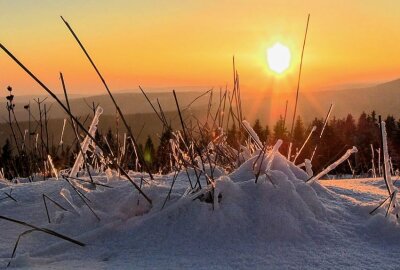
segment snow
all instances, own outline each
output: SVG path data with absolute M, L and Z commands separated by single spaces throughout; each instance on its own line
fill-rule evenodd
M 12 195 L 18 202 L 8 199 L 0 200 L 0 215 L 17 219 L 58 232 L 86 244 L 83 248 L 37 231 L 22 238 L 10 267 L 25 269 L 172 269 L 180 268 L 213 269 L 396 269 L 398 265 L 400 230 L 394 216 L 385 217 L 385 206 L 372 216 L 368 213 L 387 196 L 386 186 L 381 178 L 365 179 L 320 180 L 310 184 L 305 182 L 310 176 L 277 152 L 265 158 L 271 162 L 267 175 L 262 173 L 256 184 L 252 163 L 258 157 L 256 153 L 231 174 L 226 175 L 223 170 L 218 170 L 219 178 L 215 180 L 214 205 L 195 198 L 201 193 L 187 194 L 188 180 L 185 172 L 179 173 L 166 208 L 161 209 L 173 179 L 173 175 L 155 175 L 155 180 L 151 181 L 142 173 L 129 172 L 130 176 L 140 185 L 140 178 L 144 176 L 143 190 L 154 201 L 152 206 L 142 197 L 129 181 L 119 177 L 115 172 L 92 174 L 96 183 L 106 183 L 114 188 L 98 186 L 96 190 L 84 186 L 80 189 L 90 200 L 90 205 L 101 220 L 97 219 L 65 180 L 51 180 L 29 183 L 11 184 L 0 180 L 0 194 L 9 193 L 12 187 Z M 10 258 L 17 236 L 28 228 L 0 219 L 0 268 L 6 266 Z M 64 211 L 48 203 L 52 224 L 48 224 L 42 197 L 43 193 L 69 210 Z M 188 170 L 194 180 L 194 171 Z

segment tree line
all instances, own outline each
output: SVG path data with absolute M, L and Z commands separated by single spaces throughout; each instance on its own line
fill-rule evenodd
M 356 145 L 358 152 L 350 158 L 348 162 L 342 164 L 334 170 L 338 174 L 349 174 L 366 175 L 371 174 L 372 162 L 373 156 L 375 165 L 378 171 L 378 159 L 380 154 L 382 160 L 381 142 L 380 135 L 380 126 L 376 112 L 374 110 L 369 114 L 362 112 L 356 120 L 351 113 L 343 118 L 338 118 L 334 117 L 327 122 L 323 133 L 320 139 L 321 131 L 324 125 L 324 119 L 316 118 L 310 123 L 306 125 L 300 116 L 296 119 L 293 135 L 291 137 L 282 117 L 276 122 L 271 131 L 269 126 L 262 127 L 259 120 L 255 121 L 253 128 L 263 142 L 273 145 L 278 139 L 282 139 L 284 142 L 280 150 L 283 155 L 287 156 L 289 149 L 289 142 L 292 141 L 291 161 L 302 146 L 315 125 L 316 131 L 312 132 L 309 140 L 298 157 L 296 164 L 304 162 L 305 159 L 310 159 L 317 144 L 318 144 L 312 163 L 314 171 L 320 171 L 341 156 L 349 148 Z M 400 162 L 400 119 L 396 120 L 393 116 L 390 115 L 385 118 L 386 126 L 390 159 L 394 171 L 399 168 Z M 236 126 L 227 132 L 232 144 L 235 142 Z
M 285 121 L 282 116 L 271 128 L 267 125 L 263 127 L 258 118 L 253 124 L 253 128 L 262 142 L 272 146 L 280 138 L 284 142 L 279 151 L 287 157 L 289 149 L 289 142 L 292 142 L 291 153 L 291 161 L 303 145 L 315 125 L 315 131 L 311 133 L 309 141 L 305 144 L 302 151 L 296 160 L 296 164 L 300 164 L 306 159 L 310 159 L 317 144 L 319 144 L 312 161 L 314 171 L 321 170 L 343 154 L 349 147 L 356 146 L 359 151 L 346 162 L 335 169 L 335 173 L 342 174 L 371 175 L 372 161 L 377 169 L 380 146 L 380 133 L 378 117 L 374 111 L 368 114 L 364 112 L 356 119 L 350 113 L 344 118 L 333 118 L 328 121 L 320 139 L 321 131 L 324 125 L 324 119 L 316 118 L 310 123 L 305 124 L 299 115 L 296 120 L 292 137 L 289 133 Z M 156 145 L 149 135 L 144 144 L 139 146 L 144 154 L 145 161 L 152 171 L 164 173 L 171 171 L 170 165 L 171 153 L 169 141 L 172 137 L 172 130 L 163 130 Z M 119 134 L 114 132 L 109 128 L 106 133 L 96 132 L 96 139 L 114 156 L 121 159 L 121 163 L 130 170 L 141 169 L 136 162 L 136 153 L 132 143 Z M 7 139 L 0 152 L 0 166 L 3 170 L 4 176 L 10 179 L 17 177 L 27 177 L 30 171 L 26 164 L 36 164 L 27 159 L 36 158 L 40 161 L 40 156 L 34 157 L 17 153 L 11 139 Z M 400 164 L 400 121 L 389 115 L 385 119 L 388 137 L 389 153 L 394 170 L 398 169 Z M 72 166 L 79 148 L 76 142 L 71 146 L 52 146 L 49 152 L 57 168 L 68 168 Z M 247 138 L 239 127 L 233 125 L 227 132 L 227 141 L 233 147 L 238 149 L 240 144 L 244 144 Z M 374 154 L 374 161 L 371 160 Z

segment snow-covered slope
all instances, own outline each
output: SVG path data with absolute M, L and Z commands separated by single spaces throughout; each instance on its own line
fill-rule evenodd
M 183 196 L 188 186 L 186 173 L 180 173 L 165 209 L 161 209 L 174 175 L 163 176 L 157 175 L 155 181 L 143 183 L 145 192 L 154 200 L 152 207 L 142 198 L 129 182 L 116 176 L 109 178 L 104 173 L 94 177 L 95 181 L 106 183 L 114 188 L 100 187 L 94 190 L 82 187 L 100 221 L 90 212 L 66 181 L 58 180 L 10 185 L 0 182 L 0 194 L 9 193 L 18 201 L 7 199 L 0 200 L 0 215 L 18 219 L 42 227 L 51 229 L 85 243 L 84 248 L 37 231 L 22 238 L 10 267 L 37 269 L 186 269 L 375 269 L 398 269 L 400 229 L 393 217 L 384 218 L 384 209 L 373 217 L 368 214 L 385 196 L 385 188 L 381 179 L 353 179 L 316 182 L 310 185 L 303 182 L 309 177 L 279 154 L 274 159 L 269 177 L 261 176 L 256 184 L 249 161 L 230 175 L 221 176 L 216 183 L 215 193 L 217 198 L 214 205 L 198 199 L 193 195 Z M 29 228 L 0 219 L 0 267 L 5 267 L 9 261 L 14 244 L 19 234 Z M 63 211 L 48 203 L 52 224 L 48 223 L 42 197 L 43 193 L 69 210 Z M 62 189 L 68 190 L 72 197 L 72 206 L 59 194 Z M 132 177 L 139 183 L 141 174 L 131 172 Z

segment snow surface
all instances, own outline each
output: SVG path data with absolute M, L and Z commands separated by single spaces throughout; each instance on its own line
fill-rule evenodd
M 369 212 L 388 195 L 382 179 L 357 179 L 323 180 L 310 185 L 304 182 L 310 176 L 276 153 L 268 177 L 262 175 L 255 184 L 252 162 L 248 160 L 238 169 L 230 175 L 221 175 L 216 182 L 215 193 L 222 195 L 215 205 L 196 199 L 191 195 L 184 195 L 189 184 L 185 172 L 180 173 L 165 208 L 161 209 L 173 178 L 173 174 L 165 176 L 156 175 L 154 181 L 143 182 L 144 191 L 153 201 L 152 207 L 138 193 L 128 181 L 109 172 L 93 176 L 95 181 L 109 184 L 114 188 L 99 187 L 93 190 L 84 185 L 81 189 L 90 200 L 90 204 L 101 219 L 100 223 L 79 198 L 66 181 L 55 179 L 33 183 L 11 184 L 0 181 L 0 198 L 12 189 L 12 195 L 18 202 L 8 199 L 0 200 L 0 215 L 17 219 L 64 234 L 85 243 L 84 248 L 36 231 L 22 238 L 10 267 L 34 269 L 222 269 L 398 269 L 400 229 L 394 217 L 385 218 L 385 208 L 372 217 Z M 0 219 L 0 268 L 5 267 L 9 261 L 14 244 L 19 234 L 29 228 Z M 48 224 L 41 194 L 46 195 L 68 209 L 68 213 L 59 209 L 48 203 L 52 223 Z M 60 194 L 71 193 L 70 205 Z M 141 174 L 130 172 L 139 185 Z M 194 174 L 190 173 L 194 183 Z

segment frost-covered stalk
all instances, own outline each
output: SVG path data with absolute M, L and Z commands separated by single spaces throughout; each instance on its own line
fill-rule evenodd
M 78 155 L 75 161 L 73 168 L 72 168 L 70 173 L 70 177 L 75 177 L 79 170 L 82 166 L 84 161 L 84 156 L 82 155 L 86 154 L 90 144 L 92 143 L 90 137 L 88 136 L 87 135 L 81 145 L 81 150 L 83 151 L 79 151 Z M 98 106 L 96 113 L 93 119 L 89 129 L 88 131 L 91 136 L 94 137 L 98 126 L 99 120 L 100 115 L 104 112 L 103 111 L 102 107 Z
M 175 140 L 171 139 L 170 138 L 170 143 L 172 152 L 172 156 L 174 160 L 175 164 L 179 164 L 179 154 L 177 149 L 178 147 L 176 143 L 175 144 Z
M 126 145 L 127 135 L 128 134 L 124 133 L 123 145 L 121 153 L 121 156 L 125 156 L 126 150 Z
M 320 135 L 318 139 L 318 141 L 313 151 L 312 155 L 310 159 L 312 161 L 318 147 L 318 145 L 320 142 L 323 135 L 325 129 L 328 122 L 328 120 L 332 111 L 334 103 L 333 105 L 333 102 L 330 106 L 329 110 L 326 116 L 322 129 L 320 133 Z
M 376 173 L 374 157 L 374 149 L 372 144 L 370 144 L 371 150 L 371 158 L 372 170 L 372 174 L 373 178 L 376 178 Z
M 36 132 L 35 144 L 35 148 L 38 149 L 38 138 L 39 134 L 37 133 Z
M 313 127 L 305 141 L 300 149 L 296 155 L 293 161 L 293 163 L 295 163 L 298 157 L 301 153 L 305 146 L 309 140 L 312 134 L 316 129 L 316 126 L 313 126 Z
M 376 150 L 378 154 L 378 171 L 380 178 L 382 175 L 381 160 L 381 149 L 379 148 Z
M 246 147 L 242 145 L 240 145 L 240 153 L 238 161 L 238 165 L 242 162 L 243 162 L 249 159 L 251 156 L 250 150 Z
M 108 148 L 112 156 L 114 156 L 114 154 L 112 150 L 110 145 L 106 136 L 103 136 L 104 140 L 105 141 Z
M 62 188 L 61 192 L 60 190 L 60 195 L 66 200 L 79 216 L 80 213 L 79 209 L 74 203 L 72 197 L 69 190 L 65 188 Z
M 93 164 L 92 164 L 96 169 L 97 167 L 97 171 L 103 171 L 103 170 L 107 165 L 108 163 L 106 159 L 103 154 L 103 152 L 96 144 L 92 145 L 93 149 Z
M 24 150 L 24 147 L 26 143 L 26 136 L 28 132 L 28 131 L 26 128 L 24 131 L 23 142 L 22 146 L 22 150 Z
M 384 121 L 382 121 L 381 124 L 382 145 L 383 147 L 383 165 L 385 173 L 384 175 L 386 176 L 386 184 L 388 185 L 388 189 L 391 195 L 395 189 L 392 182 L 390 169 L 389 158 L 388 147 L 387 142 L 387 138 L 386 125 Z
M 48 169 L 48 163 L 45 159 L 43 162 L 44 166 L 44 170 L 43 177 L 45 181 L 45 179 L 46 175 L 49 170 Z
M 351 164 L 349 159 L 347 159 L 348 164 L 350 169 L 352 173 L 352 174 L 353 179 L 355 175 L 355 171 Z
M 293 144 L 294 143 L 290 142 L 288 152 L 288 156 L 287 157 L 288 161 L 290 161 L 291 153 Z
M 391 157 L 390 156 L 389 161 L 391 174 L 394 175 L 395 174 L 394 171 L 393 165 Z
M 270 171 L 274 157 L 275 157 L 275 155 L 278 151 L 283 142 L 280 138 L 276 143 L 273 148 L 270 152 L 267 157 L 268 161 L 265 172 L 268 173 Z
M 130 138 L 131 140 L 132 145 L 134 150 L 135 156 L 135 171 L 139 171 L 139 159 L 138 157 L 136 148 L 134 143 L 132 139 L 133 138 Z
M 305 164 L 306 171 L 309 177 L 312 177 L 313 175 L 312 167 L 312 163 L 309 159 L 305 159 L 304 165 Z
M 257 145 L 259 149 L 263 148 L 263 145 L 259 138 L 259 137 L 252 127 L 251 126 L 249 122 L 245 120 L 243 120 L 242 123 L 243 126 L 247 132 L 253 140 Z
M 327 174 L 332 170 L 334 169 L 343 162 L 348 159 L 350 155 L 357 152 L 358 151 L 356 147 L 354 146 L 352 147 L 354 148 L 348 149 L 344 155 L 321 172 L 306 182 L 310 184 L 318 180 L 323 176 Z
M 51 169 L 53 172 L 57 180 L 59 180 L 58 175 L 58 173 L 55 167 L 54 166 L 53 161 L 50 155 L 48 155 L 48 161 L 50 165 Z
M 64 118 L 62 132 L 61 133 L 59 145 L 63 145 L 63 139 L 66 123 L 66 118 Z
M 387 215 L 391 209 L 392 211 L 392 208 L 396 209 L 396 215 L 398 215 L 398 211 L 397 196 L 398 190 L 393 184 L 391 176 L 390 165 L 390 160 L 389 156 L 387 140 L 386 123 L 383 121 L 381 121 L 381 137 L 382 143 L 383 159 L 384 179 L 387 186 L 388 191 L 391 198 L 388 208 L 387 213 Z

